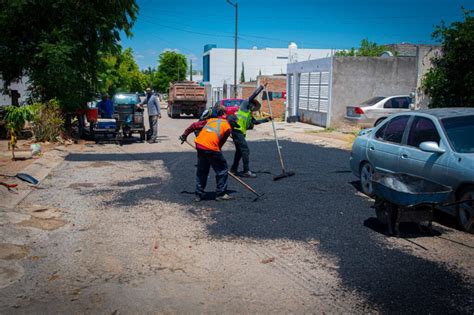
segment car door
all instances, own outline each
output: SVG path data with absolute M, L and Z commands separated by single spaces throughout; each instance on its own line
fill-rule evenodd
M 378 129 L 371 139 L 368 145 L 368 157 L 369 161 L 374 167 L 376 171 L 392 173 L 393 172 L 399 172 L 399 160 L 401 145 L 405 132 L 407 126 L 410 119 L 410 115 L 402 115 L 400 116 L 396 116 L 386 122 Z
M 447 168 L 449 161 L 449 154 L 445 153 L 434 153 L 421 150 L 419 146 L 422 142 L 431 141 L 436 142 L 441 148 L 448 149 L 441 137 L 435 122 L 431 118 L 422 116 L 415 116 L 412 122 L 406 141 L 406 145 L 402 146 L 400 152 L 400 161 L 399 168 L 401 172 L 419 176 L 439 183 L 443 183 L 447 174 Z

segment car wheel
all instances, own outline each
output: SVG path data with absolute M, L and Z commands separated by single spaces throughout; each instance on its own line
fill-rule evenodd
M 474 201 L 470 201 L 457 205 L 457 217 L 459 225 L 462 230 L 472 234 L 474 234 Z M 470 200 L 474 199 L 474 186 L 470 186 L 461 190 L 458 196 L 458 201 L 466 200 Z
M 376 121 L 374 125 L 374 127 L 378 126 L 379 124 L 383 122 L 386 118 L 386 117 L 382 118 L 381 118 Z
M 368 196 L 370 197 L 374 196 L 373 191 L 371 179 L 373 174 L 374 174 L 374 170 L 373 166 L 369 163 L 365 162 L 361 165 L 360 170 L 360 177 L 361 191 Z

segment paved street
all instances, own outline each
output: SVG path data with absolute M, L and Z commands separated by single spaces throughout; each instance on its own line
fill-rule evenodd
M 160 313 L 433 313 L 474 313 L 474 237 L 454 229 L 452 220 L 440 214 L 441 224 L 435 223 L 436 237 L 421 233 L 412 225 L 404 225 L 404 238 L 387 238 L 375 217 L 372 201 L 358 192 L 356 179 L 349 171 L 349 151 L 343 149 L 344 145 L 332 145 L 314 138 L 301 123 L 296 128 L 280 123 L 277 131 L 286 138 L 281 143 L 287 169 L 297 175 L 274 182 L 272 176 L 281 172 L 269 124 L 258 126 L 250 133 L 251 167 L 259 177 L 246 181 L 265 196 L 253 203 L 254 196 L 229 178 L 229 187 L 236 200 L 223 202 L 212 201 L 215 184 L 213 171 L 207 188 L 209 200 L 194 204 L 193 197 L 196 156 L 192 148 L 176 140 L 193 119 L 170 120 L 165 113 L 160 121 L 160 144 L 132 143 L 119 146 L 112 144 L 78 146 L 49 175 L 40 185 L 43 189 L 34 190 L 14 209 L 3 209 L 1 213 L 2 230 L 0 243 L 22 245 L 7 259 L 0 260 L 0 285 L 0 313 L 100 313 L 107 314 Z M 228 162 L 232 162 L 233 146 L 230 140 L 224 149 Z

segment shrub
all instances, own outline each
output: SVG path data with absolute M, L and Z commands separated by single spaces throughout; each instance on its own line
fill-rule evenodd
M 64 122 L 64 118 L 63 118 L 60 104 L 55 98 L 45 103 L 34 103 L 32 106 L 34 114 L 33 120 L 33 124 L 32 128 L 36 141 L 57 141 L 57 139 L 61 134 L 63 130 Z
M 6 113 L 5 118 L 6 125 L 10 139 L 8 144 L 11 149 L 12 153 L 12 159 L 15 160 L 15 150 L 17 139 L 17 137 L 21 132 L 24 129 L 25 123 L 33 118 L 34 114 L 31 106 L 9 106 L 5 109 Z

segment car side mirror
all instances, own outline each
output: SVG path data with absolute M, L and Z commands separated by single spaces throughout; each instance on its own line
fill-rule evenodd
M 445 153 L 445 150 L 439 147 L 438 143 L 437 143 L 433 141 L 425 141 L 427 142 L 422 142 L 419 146 L 419 147 L 422 151 L 434 153 L 441 154 Z

